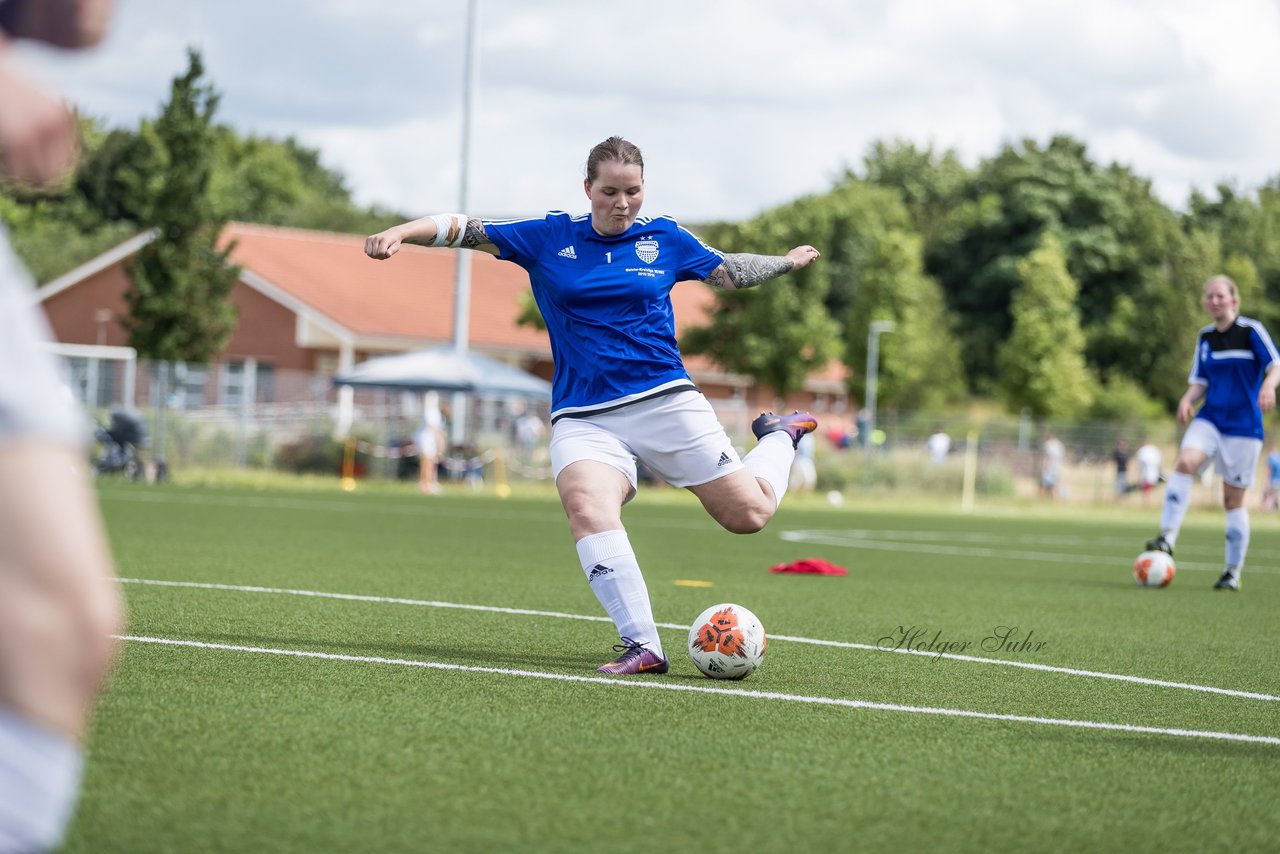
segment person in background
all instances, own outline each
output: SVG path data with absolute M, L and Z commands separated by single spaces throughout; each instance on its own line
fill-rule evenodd
M 1159 447 L 1149 439 L 1145 439 L 1135 453 L 1135 459 L 1138 469 L 1138 479 L 1136 487 L 1141 493 L 1143 503 L 1147 504 L 1155 487 L 1162 479 L 1162 453 Z
M 1127 495 L 1131 488 L 1128 476 L 1129 454 L 1129 447 L 1126 439 L 1118 438 L 1113 451 L 1113 459 L 1116 469 L 1114 488 L 1116 499 L 1121 500 Z
M 1060 483 L 1062 464 L 1065 453 L 1064 444 L 1058 439 L 1054 433 L 1050 432 L 1042 446 L 1042 454 L 1040 474 L 1040 485 L 1042 493 L 1052 498 L 1061 497 L 1062 491 Z
M 951 449 L 952 443 L 951 437 L 946 433 L 940 425 L 935 425 L 933 432 L 926 441 L 926 448 L 933 463 L 940 464 L 944 463 Z
M 817 480 L 816 457 L 816 441 L 812 434 L 807 433 L 800 438 L 796 446 L 796 455 L 792 466 L 790 482 L 791 488 L 797 491 L 810 492 L 816 488 Z
M 516 419 L 513 426 L 518 462 L 526 467 L 534 464 L 538 449 L 546 436 L 546 427 L 542 418 L 530 408 L 526 408 Z
M 111 668 L 124 611 L 105 534 L 87 470 L 89 422 L 60 381 L 56 362 L 43 345 L 48 339 L 47 323 L 32 303 L 33 282 L 14 254 L 0 226 L 0 852 L 37 852 L 56 848 L 78 801 L 89 712 Z M 9 184 L 37 188 L 59 184 L 73 168 L 77 152 L 76 122 L 61 99 L 28 82 L 9 56 L 10 40 L 27 39 L 72 49 L 90 46 L 102 39 L 112 9 L 108 0 L 0 0 L 0 172 Z
M 1275 510 L 1280 506 L 1280 451 L 1273 442 L 1266 457 L 1266 462 L 1268 470 L 1268 483 L 1264 495 L 1263 505 L 1264 509 Z
M 1263 439 L 1263 413 L 1274 410 L 1280 374 L 1280 357 L 1266 328 L 1259 321 L 1239 315 L 1239 294 L 1235 282 L 1223 274 L 1210 278 L 1203 286 L 1202 305 L 1213 321 L 1200 330 L 1186 391 L 1178 403 L 1177 418 L 1186 427 L 1174 472 L 1167 482 L 1158 535 L 1146 543 L 1146 549 L 1172 553 L 1189 505 L 1194 476 L 1213 462 L 1223 479 L 1223 505 L 1226 512 L 1224 569 L 1213 588 L 1238 592 L 1251 534 L 1249 515 L 1244 502 L 1246 491 L 1254 479 Z M 1195 405 L 1202 400 L 1203 404 L 1197 413 Z
M 440 490 L 438 479 L 438 473 L 440 458 L 447 445 L 447 440 L 444 429 L 444 419 L 439 407 L 438 392 L 427 392 L 423 397 L 423 418 L 414 436 L 414 443 L 417 449 L 419 461 L 419 490 L 424 494 L 438 494 Z

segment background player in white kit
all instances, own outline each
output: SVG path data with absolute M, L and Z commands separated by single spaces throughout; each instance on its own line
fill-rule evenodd
M 1187 511 L 1194 476 L 1213 460 L 1223 478 L 1223 502 L 1226 513 L 1225 567 L 1214 588 L 1237 590 L 1250 539 L 1250 518 L 1244 500 L 1246 491 L 1253 481 L 1264 436 L 1262 414 L 1275 408 L 1275 389 L 1280 379 L 1280 357 L 1267 330 L 1256 320 L 1239 316 L 1238 288 L 1230 278 L 1217 275 L 1204 284 L 1203 305 L 1214 322 L 1200 330 L 1187 388 L 1178 405 L 1177 418 L 1187 426 L 1173 475 L 1168 478 L 1158 536 L 1147 542 L 1147 549 L 1172 552 Z M 1205 401 L 1197 414 L 1194 404 Z
M 763 414 L 751 425 L 759 444 L 742 460 L 684 367 L 676 343 L 670 290 L 678 281 L 701 280 L 719 289 L 749 288 L 813 262 L 820 254 L 811 246 L 798 246 L 783 256 L 717 253 L 668 217 L 638 217 L 644 198 L 643 158 L 637 146 L 614 136 L 591 149 L 583 185 L 592 210 L 578 217 L 557 211 L 533 219 L 494 221 L 454 214 L 434 215 L 393 227 L 366 239 L 365 253 L 378 260 L 392 257 L 403 242 L 477 249 L 517 263 L 528 271 L 534 296 L 548 327 L 554 362 L 551 450 L 553 472 L 582 567 L 592 589 L 619 631 L 618 659 L 598 669 L 608 674 L 663 673 L 668 669 L 642 573 L 621 520 L 621 507 L 636 494 L 636 458 L 673 486 L 689 488 L 718 523 L 735 534 L 759 531 L 774 514 L 787 488 L 796 442 L 818 425 L 808 413 Z
M 41 346 L 47 338 L 46 323 L 33 304 L 34 284 L 13 253 L 0 226 L 0 852 L 37 852 L 55 848 L 78 799 L 86 718 L 113 657 L 122 608 L 96 502 L 87 476 L 88 421 L 59 381 L 53 356 Z M 108 0 L 0 0 L 0 168 L 5 180 L 32 187 L 56 183 L 72 168 L 76 152 L 75 120 L 61 100 L 32 85 L 15 68 L 6 48 L 8 39 L 27 38 L 66 48 L 85 47 L 101 39 L 111 9 Z

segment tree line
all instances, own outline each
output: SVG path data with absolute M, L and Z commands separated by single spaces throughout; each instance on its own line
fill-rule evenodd
M 207 78 L 201 53 L 189 49 L 187 70 L 172 80 L 169 97 L 156 118 L 142 120 L 136 129 L 108 129 L 94 118 L 81 118 L 82 153 L 77 167 L 61 186 L 37 191 L 13 186 L 0 187 L 0 216 L 9 228 L 14 248 L 39 282 L 46 282 L 143 231 L 155 230 L 158 236 L 126 263 L 131 283 L 127 316 L 120 318 L 132 345 L 144 357 L 164 361 L 209 361 L 223 349 L 237 322 L 227 298 L 240 273 L 230 260 L 231 247 L 219 245 L 219 234 L 230 220 L 350 233 L 373 233 L 403 218 L 398 212 L 356 206 L 342 176 L 321 163 L 319 152 L 294 141 L 240 135 L 215 120 L 220 95 Z
M 970 169 L 953 152 L 896 140 L 872 144 L 858 169 L 848 168 L 826 192 L 795 200 L 747 221 L 714 223 L 696 229 L 709 244 L 730 252 L 783 253 L 798 243 L 819 246 L 824 260 L 789 277 L 785 285 L 718 294 L 710 326 L 680 331 L 683 350 L 701 353 L 782 393 L 798 389 L 807 375 L 837 358 L 851 369 L 850 396 L 862 400 L 870 323 L 892 320 L 895 330 L 880 337 L 878 399 L 885 408 L 940 409 L 979 395 L 1040 417 L 1126 417 L 1166 413 L 1184 390 L 1196 332 L 1205 322 L 1199 305 L 1200 285 L 1214 273 L 1227 273 L 1240 285 L 1242 310 L 1280 333 L 1280 174 L 1251 193 L 1224 181 L 1209 194 L 1193 190 L 1183 211 L 1172 210 L 1154 194 L 1151 182 L 1124 165 L 1096 163 L 1080 141 L 1064 136 L 1011 143 Z M 236 322 L 225 298 L 239 275 L 216 238 L 227 221 L 240 221 L 366 234 L 407 218 L 400 212 L 356 206 L 342 176 L 322 165 L 319 153 L 295 142 L 240 135 L 214 121 L 219 97 L 194 49 L 159 116 L 127 131 L 83 119 L 84 157 L 63 188 L 37 196 L 9 186 L 0 191 L 0 210 L 17 250 L 40 281 L 47 281 L 145 229 L 161 234 L 130 263 L 129 340 L 144 357 L 206 361 L 220 351 Z
M 1193 190 L 1184 212 L 1173 211 L 1156 196 L 1149 181 L 1122 164 L 1096 164 L 1080 141 L 1062 134 L 1042 145 L 1025 139 L 967 169 L 955 153 L 895 140 L 871 145 L 859 171 L 848 169 L 830 190 L 764 213 L 749 222 L 716 224 L 702 231 L 709 243 L 727 251 L 782 252 L 800 242 L 821 247 L 824 259 L 789 278 L 796 286 L 721 293 L 709 328 L 689 331 L 683 344 L 785 391 L 798 388 L 806 373 L 836 357 L 851 368 L 853 397 L 862 399 L 869 324 L 880 319 L 894 322 L 895 331 L 880 338 L 878 399 L 885 407 L 938 409 L 976 395 L 1000 398 L 1012 413 L 1026 410 L 1036 417 L 1120 418 L 1167 413 L 1184 390 L 1197 332 L 1207 321 L 1200 307 L 1201 284 L 1215 273 L 1227 273 L 1240 287 L 1242 312 L 1280 330 L 1280 175 L 1249 195 L 1226 181 L 1209 194 Z

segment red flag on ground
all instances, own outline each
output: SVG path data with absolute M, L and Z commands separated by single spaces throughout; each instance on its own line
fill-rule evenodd
M 795 561 L 791 563 L 774 565 L 770 570 L 771 573 L 804 574 L 812 574 L 842 576 L 849 574 L 847 569 L 818 558 L 810 558 Z

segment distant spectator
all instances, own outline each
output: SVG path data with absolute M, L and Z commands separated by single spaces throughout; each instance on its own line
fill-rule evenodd
M 936 464 L 940 464 L 944 462 L 951 449 L 952 441 L 949 435 L 938 424 L 926 441 L 926 447 L 932 461 Z
M 537 414 L 530 410 L 526 410 L 515 421 L 513 426 L 518 458 L 521 464 L 528 465 L 532 463 L 537 449 L 545 437 L 547 430 L 545 423 Z
M 1129 447 L 1125 439 L 1118 438 L 1113 453 L 1113 460 L 1116 466 L 1115 485 L 1115 493 L 1117 500 L 1123 499 L 1131 489 L 1128 477 L 1129 453 Z
M 1065 453 L 1065 447 L 1052 431 L 1047 437 L 1043 445 L 1040 475 L 1041 493 L 1054 498 L 1062 497 L 1062 490 L 1060 482 L 1062 464 Z
M 441 454 L 446 445 L 443 416 L 439 408 L 438 393 L 428 392 L 424 397 L 424 406 L 423 419 L 414 437 L 414 443 L 417 447 L 420 465 L 419 472 L 419 489 L 424 494 L 437 494 L 440 490 L 438 479 L 438 467 Z
M 816 441 L 811 434 L 805 434 L 798 442 L 790 476 L 792 490 L 808 492 L 816 487 L 817 477 L 815 453 L 816 449 Z
M 1268 471 L 1268 483 L 1264 495 L 1263 503 L 1264 509 L 1276 510 L 1280 502 L 1280 452 L 1272 442 L 1266 460 Z
M 843 424 L 835 423 L 827 430 L 828 439 L 835 448 L 841 450 L 846 450 L 851 447 L 855 434 L 851 436 L 850 432 Z
M 1136 452 L 1135 458 L 1138 468 L 1138 475 L 1137 488 L 1141 491 L 1144 504 L 1148 502 L 1150 494 L 1158 483 L 1162 480 L 1161 468 L 1162 464 L 1162 454 L 1159 448 L 1148 439 L 1144 439 L 1143 443 Z

